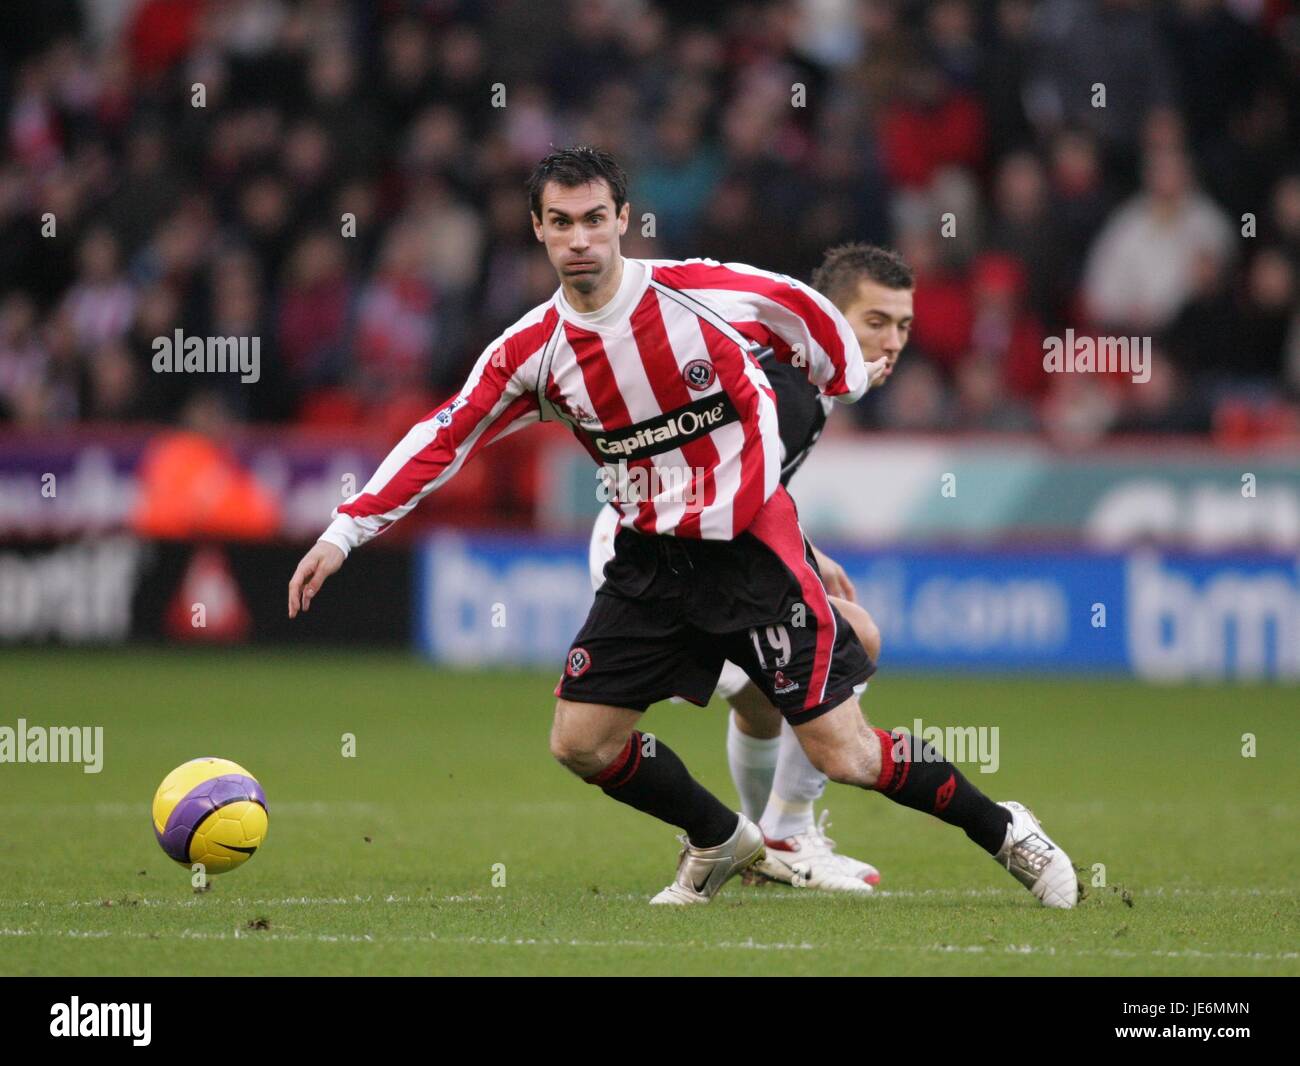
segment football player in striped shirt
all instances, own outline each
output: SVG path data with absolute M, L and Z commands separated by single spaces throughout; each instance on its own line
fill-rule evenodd
M 836 852 L 833 841 L 826 835 L 828 811 L 814 821 L 814 803 L 823 794 L 828 777 L 810 763 L 791 727 L 740 667 L 730 661 L 724 666 L 716 693 L 730 704 L 726 745 L 731 775 L 741 799 L 742 812 L 760 825 L 765 837 L 767 855 L 752 870 L 763 878 L 823 891 L 870 893 L 881 878 L 875 866 Z M 813 279 L 813 288 L 830 298 L 850 323 L 867 362 L 884 361 L 881 383 L 887 379 L 907 342 L 913 319 L 913 275 L 897 252 L 855 242 L 828 250 Z M 818 441 L 834 403 L 824 398 L 797 365 L 796 353 L 777 350 L 782 338 L 751 322 L 741 327 L 761 348 L 758 357 L 775 392 L 782 451 L 781 483 L 786 487 Z M 873 661 L 879 661 L 881 637 L 873 618 L 856 600 L 855 588 L 841 567 L 813 546 L 812 550 L 833 605 L 854 630 Z M 619 512 L 614 506 L 604 508 L 593 526 L 588 562 L 594 588 L 600 588 L 606 563 L 613 557 Z
M 835 781 L 866 788 L 960 828 L 1047 906 L 1072 907 L 1078 898 L 1074 869 L 1029 811 L 1017 803 L 994 803 L 921 739 L 871 728 L 856 699 L 875 667 L 861 641 L 831 602 L 781 480 L 781 447 L 774 392 L 741 323 L 772 333 L 823 397 L 855 403 L 887 369 L 880 360 L 868 366 L 852 328 L 833 302 L 797 280 L 742 264 L 635 260 L 621 256 L 618 243 L 629 222 L 626 175 L 608 152 L 581 146 L 554 152 L 539 163 L 528 181 L 533 230 L 560 278 L 556 295 L 523 316 L 485 349 L 459 393 L 412 427 L 359 492 L 337 508 L 332 523 L 300 562 L 289 584 L 289 617 L 305 609 L 350 552 L 390 527 L 491 441 L 539 420 L 562 420 L 611 480 L 620 517 L 614 552 L 586 621 L 572 642 L 556 692 L 550 750 L 559 763 L 608 796 L 684 830 L 676 877 L 651 903 L 707 904 L 727 880 L 765 858 L 764 836 L 750 818 L 730 810 L 698 783 L 662 738 L 646 739 L 636 727 L 647 706 L 675 695 L 707 705 L 726 660 L 737 664 L 792 726 L 812 764 Z

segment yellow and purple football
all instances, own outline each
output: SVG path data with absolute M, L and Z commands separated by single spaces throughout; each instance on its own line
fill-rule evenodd
M 160 845 L 169 857 L 188 867 L 200 862 L 208 874 L 225 872 L 240 866 L 260 848 L 268 830 L 268 814 L 265 795 L 259 782 L 241 766 L 228 760 L 206 756 L 182 764 L 165 777 L 154 796 L 152 811 L 154 831 Z

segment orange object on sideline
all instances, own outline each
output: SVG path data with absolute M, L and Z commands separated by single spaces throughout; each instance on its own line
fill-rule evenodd
M 199 433 L 183 430 L 162 433 L 149 443 L 142 458 L 139 473 L 139 496 L 131 520 L 132 529 L 143 536 L 172 539 L 208 536 L 235 539 L 268 539 L 281 528 L 278 503 L 239 463 L 229 449 Z

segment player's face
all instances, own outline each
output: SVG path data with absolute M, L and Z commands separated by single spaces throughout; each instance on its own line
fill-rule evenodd
M 542 215 L 532 215 L 535 236 L 545 244 L 549 259 L 566 290 L 586 295 L 598 292 L 612 277 L 619 258 L 619 238 L 627 229 L 630 205 L 626 204 L 616 213 L 608 184 L 603 180 L 569 188 L 550 181 L 544 186 L 541 197 Z
M 862 349 L 864 361 L 872 362 L 883 357 L 887 359 L 888 373 L 892 373 L 895 364 L 909 338 L 913 320 L 913 291 L 909 289 L 891 289 L 868 279 L 860 279 L 855 297 L 841 310 L 851 325 Z

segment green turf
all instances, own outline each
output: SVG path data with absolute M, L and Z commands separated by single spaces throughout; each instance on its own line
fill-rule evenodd
M 746 888 L 733 881 L 708 908 L 649 908 L 645 900 L 670 880 L 678 849 L 671 831 L 567 776 L 546 752 L 554 676 L 502 672 L 449 674 L 403 656 L 351 654 L 6 652 L 0 660 L 0 725 L 103 725 L 106 766 L 97 776 L 70 765 L 0 765 L 0 972 L 7 974 L 1300 974 L 1300 818 L 1298 694 L 1282 687 L 1147 687 L 1123 682 L 880 676 L 865 703 L 875 724 L 950 723 L 1000 727 L 1000 770 L 969 775 L 992 796 L 1027 802 L 1079 864 L 1104 863 L 1109 884 L 1068 913 L 1045 910 L 958 831 L 874 796 L 832 784 L 826 796 L 841 849 L 879 865 L 885 891 L 873 898 L 837 898 L 784 887 Z M 187 872 L 163 856 L 149 828 L 149 801 L 163 774 L 182 761 L 209 753 L 240 761 L 262 780 L 272 813 L 268 843 L 248 864 L 195 895 Z M 718 704 L 709 710 L 660 705 L 645 720 L 718 794 L 735 803 L 723 752 L 724 717 Z M 356 735 L 357 758 L 340 757 L 343 733 Z M 1258 756 L 1243 759 L 1241 735 L 1256 735 Z M 493 886 L 494 864 L 504 864 L 505 886 Z

